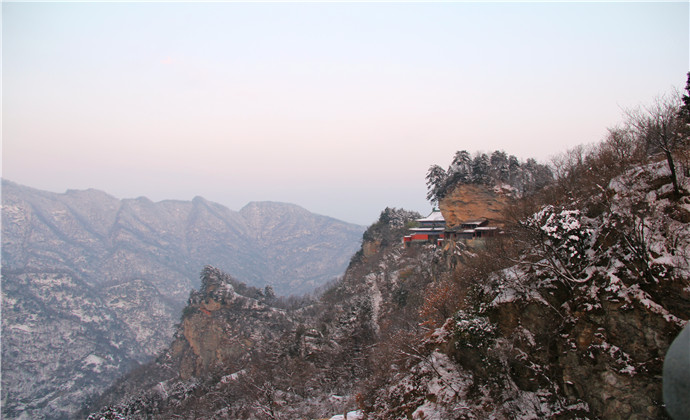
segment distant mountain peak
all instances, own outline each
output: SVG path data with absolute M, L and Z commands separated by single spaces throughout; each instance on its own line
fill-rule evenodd
M 246 214 L 252 212 L 260 211 L 279 210 L 299 211 L 300 212 L 311 213 L 306 209 L 296 204 L 283 202 L 273 201 L 251 201 L 241 208 L 239 212 L 241 214 Z

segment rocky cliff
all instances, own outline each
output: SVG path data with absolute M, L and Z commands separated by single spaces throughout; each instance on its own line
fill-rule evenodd
M 446 221 L 448 227 L 455 227 L 464 221 L 483 218 L 489 219 L 492 226 L 501 226 L 505 224 L 505 210 L 511 201 L 512 193 L 510 189 L 498 186 L 491 188 L 485 185 L 469 184 L 457 184 L 438 205 Z
M 175 362 L 175 369 L 183 381 L 217 370 L 239 370 L 246 364 L 251 353 L 278 339 L 285 333 L 295 328 L 295 320 L 287 311 L 270 305 L 271 298 L 264 297 L 254 298 L 237 294 L 233 287 L 233 280 L 226 274 L 214 268 L 206 267 L 202 276 L 201 290 L 190 293 L 190 297 L 175 338 L 166 357 Z

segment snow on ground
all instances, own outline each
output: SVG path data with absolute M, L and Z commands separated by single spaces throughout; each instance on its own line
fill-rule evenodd
M 9 329 L 21 331 L 28 333 L 32 333 L 35 331 L 34 330 L 31 326 L 25 325 L 13 325 L 9 327 L 11 328 Z
M 223 384 L 229 383 L 229 382 L 237 380 L 240 376 L 245 374 L 246 370 L 242 369 L 242 370 L 236 372 L 229 375 L 226 375 L 221 378 L 220 383 Z
M 85 358 L 82 363 L 83 363 L 84 367 L 87 367 L 96 372 L 101 372 L 102 370 L 102 366 L 105 361 L 104 359 L 94 354 L 91 354 Z
M 360 420 L 364 418 L 363 415 L 364 414 L 360 411 L 353 411 L 349 412 L 345 415 L 337 415 L 330 418 L 329 420 Z

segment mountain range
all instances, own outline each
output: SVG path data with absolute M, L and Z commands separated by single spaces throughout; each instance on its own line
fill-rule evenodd
M 190 201 L 152 201 L 146 198 L 120 199 L 94 189 L 56 193 L 39 190 L 2 180 L 2 386 L 3 418 L 61 418 L 78 409 L 130 368 L 147 360 L 170 342 L 176 323 L 192 289 L 199 287 L 199 276 L 203 266 L 210 265 L 221 268 L 249 286 L 262 287 L 270 285 L 278 295 L 297 295 L 309 292 L 342 274 L 354 252 L 359 248 L 364 227 L 311 213 L 298 205 L 273 202 L 251 202 L 239 211 L 233 211 L 219 204 L 197 197 Z

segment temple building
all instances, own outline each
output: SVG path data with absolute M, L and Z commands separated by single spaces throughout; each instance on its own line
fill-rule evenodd
M 458 226 L 452 229 L 447 229 L 444 237 L 456 240 L 461 239 L 469 240 L 473 239 L 491 237 L 495 236 L 499 231 L 498 227 L 489 226 L 489 220 L 485 218 L 477 219 L 465 221 Z
M 439 209 L 433 209 L 432 213 L 425 218 L 417 219 L 417 227 L 411 228 L 410 230 L 410 234 L 405 236 L 403 240 L 404 244 L 407 245 L 411 243 L 428 243 L 437 244 L 444 239 L 445 235 L 446 225 L 445 219 Z
M 486 238 L 496 236 L 501 230 L 497 227 L 489 226 L 489 220 L 485 218 L 464 221 L 459 225 L 452 228 L 447 228 L 445 220 L 440 210 L 435 208 L 429 216 L 416 220 L 417 224 L 416 227 L 410 229 L 410 234 L 403 237 L 403 243 L 407 246 L 413 243 L 429 243 L 439 245 L 446 239 L 455 241 L 460 240 L 471 240 L 481 238 Z

